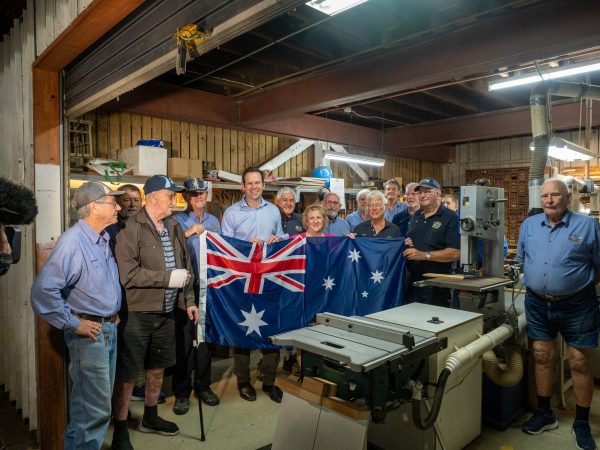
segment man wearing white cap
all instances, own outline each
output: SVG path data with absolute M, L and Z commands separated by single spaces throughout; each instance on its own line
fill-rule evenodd
M 114 198 L 124 192 L 112 190 L 97 181 L 83 184 L 75 193 L 72 205 L 79 217 L 79 221 L 59 237 L 55 247 L 33 283 L 31 294 L 31 302 L 34 312 L 62 332 L 69 351 L 69 372 L 72 382 L 69 423 L 65 431 L 64 449 L 101 448 L 110 421 L 111 399 L 115 373 L 118 312 L 121 304 L 121 291 L 117 266 L 110 248 L 108 232 L 104 231 L 107 226 L 116 223 L 119 207 Z

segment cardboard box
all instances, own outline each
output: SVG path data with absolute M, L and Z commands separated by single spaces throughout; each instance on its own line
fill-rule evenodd
M 194 177 L 198 178 L 202 178 L 202 161 L 183 158 L 168 158 L 167 163 L 167 174 L 172 178 L 190 178 Z
M 126 163 L 128 167 L 133 167 L 133 175 L 140 176 L 165 175 L 167 172 L 167 149 L 163 148 L 146 146 L 136 146 L 118 150 L 118 159 Z

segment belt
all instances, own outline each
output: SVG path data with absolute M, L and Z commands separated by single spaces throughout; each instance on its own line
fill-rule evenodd
M 75 314 L 78 318 L 95 322 L 99 323 L 103 323 L 108 322 L 113 323 L 117 321 L 118 319 L 118 314 L 113 314 L 115 315 L 103 317 L 103 316 L 84 314 L 78 313 L 76 314 Z
M 532 291 L 536 296 L 540 298 L 550 302 L 559 301 L 563 300 L 570 299 L 580 296 L 587 293 L 593 285 L 589 285 L 573 294 L 561 295 L 557 295 L 539 294 Z

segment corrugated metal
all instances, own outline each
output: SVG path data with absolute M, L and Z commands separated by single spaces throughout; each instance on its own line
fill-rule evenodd
M 201 23 L 214 28 L 212 36 L 199 45 L 198 53 L 204 53 L 300 4 L 304 0 L 212 0 L 208 1 L 184 0 L 148 0 L 92 48 L 66 69 L 65 84 L 66 115 L 73 117 L 80 115 L 170 70 L 174 67 L 177 51 L 173 35 L 177 28 L 189 23 Z

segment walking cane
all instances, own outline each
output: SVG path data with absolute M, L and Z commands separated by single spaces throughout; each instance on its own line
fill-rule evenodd
M 199 395 L 198 396 L 198 401 L 199 415 L 201 435 L 200 436 L 200 441 L 204 441 L 206 440 L 204 427 L 203 414 L 202 405 L 202 401 Z M 197 348 L 200 342 L 199 341 L 198 337 L 199 333 L 201 333 L 200 327 L 200 323 L 198 323 L 198 324 L 195 328 L 195 338 L 193 342 L 194 347 Z

